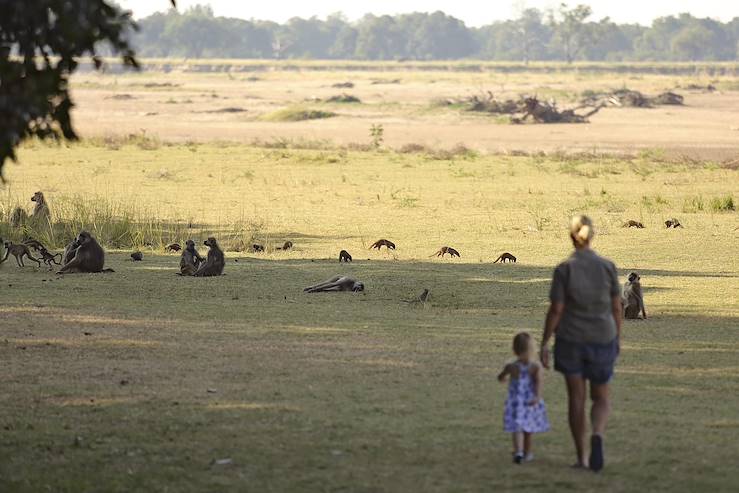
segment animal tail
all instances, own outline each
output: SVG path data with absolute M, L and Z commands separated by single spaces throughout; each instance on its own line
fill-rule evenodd
M 116 272 L 114 270 L 110 268 L 107 268 L 100 271 L 102 273 L 112 273 Z
M 502 256 L 500 256 L 492 263 L 497 263 L 502 260 Z

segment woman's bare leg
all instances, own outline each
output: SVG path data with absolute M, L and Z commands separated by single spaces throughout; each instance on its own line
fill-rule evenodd
M 592 401 L 591 414 L 592 434 L 604 435 L 607 423 L 611 408 L 609 390 L 609 384 L 603 384 L 597 385 L 591 383 L 590 388 L 591 399 Z
M 585 380 L 579 375 L 565 375 L 568 394 L 568 413 L 570 429 L 575 446 L 577 455 L 578 465 L 587 466 L 587 458 L 585 450 L 587 427 L 585 410 L 586 392 Z

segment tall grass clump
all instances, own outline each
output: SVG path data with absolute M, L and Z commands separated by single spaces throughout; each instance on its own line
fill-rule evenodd
M 293 122 L 309 120 L 330 118 L 338 115 L 334 112 L 312 109 L 299 106 L 293 106 L 276 111 L 262 116 L 262 120 L 273 122 Z
M 682 211 L 685 213 L 694 213 L 703 211 L 705 208 L 705 204 L 702 196 L 694 196 L 693 197 L 689 197 L 684 200 L 683 205 Z
M 732 195 L 728 195 L 726 196 L 713 198 L 710 203 L 710 207 L 712 211 L 717 212 L 725 212 L 736 211 L 735 206 Z
M 251 244 L 251 240 L 262 231 L 261 223 L 252 223 L 244 220 L 226 224 L 193 226 L 194 219 L 166 218 L 157 211 L 136 206 L 126 202 L 109 200 L 102 197 L 76 196 L 57 196 L 50 205 L 52 212 L 52 220 L 40 222 L 30 219 L 17 228 L 10 227 L 9 218 L 17 205 L 9 201 L 0 202 L 0 237 L 18 242 L 32 237 L 51 249 L 61 249 L 83 230 L 89 231 L 104 247 L 111 249 L 151 248 L 160 249 L 172 242 L 183 242 L 190 238 L 198 238 L 212 235 L 224 239 L 223 244 L 227 248 Z

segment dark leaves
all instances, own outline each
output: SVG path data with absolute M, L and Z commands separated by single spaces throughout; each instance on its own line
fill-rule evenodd
M 128 36 L 138 28 L 128 13 L 104 0 L 48 0 L 41 2 L 23 2 L 11 0 L 0 0 L 0 101 L 0 179 L 2 179 L 2 168 L 7 159 L 15 160 L 15 148 L 27 137 L 77 139 L 70 116 L 73 104 L 68 91 L 68 79 L 78 66 L 77 59 L 90 56 L 96 70 L 102 69 L 104 64 L 96 49 L 102 45 L 108 45 L 113 53 L 120 54 L 126 67 L 139 68 Z

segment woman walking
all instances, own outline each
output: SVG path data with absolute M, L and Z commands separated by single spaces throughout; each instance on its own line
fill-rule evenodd
M 549 341 L 555 334 L 554 355 L 555 369 L 564 375 L 567 387 L 569 424 L 577 455 L 576 467 L 600 471 L 604 465 L 604 435 L 610 408 L 609 385 L 620 349 L 619 342 L 622 309 L 620 288 L 616 268 L 612 262 L 597 255 L 590 247 L 594 233 L 593 222 L 586 216 L 582 215 L 572 218 L 569 233 L 576 251 L 555 269 L 550 292 L 550 307 L 547 313 L 540 355 L 543 366 L 549 368 Z M 590 413 L 592 429 L 589 458 L 586 450 L 587 426 L 585 410 L 586 398 L 586 381 L 589 381 L 592 404 Z

